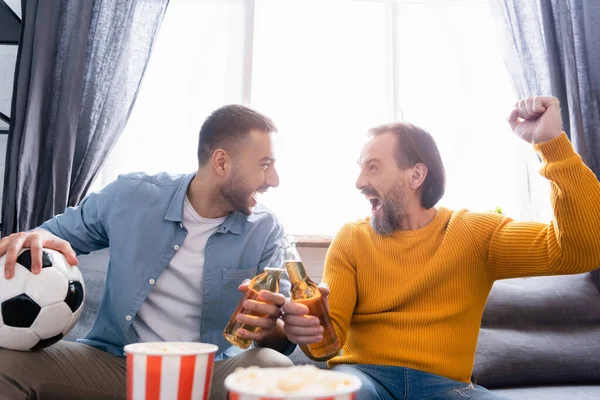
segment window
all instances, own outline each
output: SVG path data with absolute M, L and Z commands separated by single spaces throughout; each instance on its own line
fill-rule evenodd
M 262 198 L 294 235 L 333 235 L 344 223 L 370 214 L 370 205 L 353 186 L 358 173 L 357 161 L 368 127 L 402 118 L 428 129 L 436 139 L 446 166 L 448 179 L 446 194 L 439 205 L 482 212 L 500 206 L 507 214 L 518 219 L 547 219 L 548 197 L 532 197 L 533 188 L 545 187 L 539 176 L 528 173 L 538 163 L 530 146 L 518 142 L 505 120 L 515 99 L 502 59 L 491 15 L 484 0 L 396 0 L 246 0 L 211 1 L 171 0 L 129 122 L 94 188 L 103 187 L 120 173 L 142 170 L 149 172 L 167 171 L 187 173 L 197 169 L 196 152 L 198 132 L 203 121 L 211 111 L 227 103 L 244 103 L 270 116 L 279 127 L 277 166 L 282 184 Z
M 17 51 L 17 45 L 0 45 L 0 112 L 9 118 L 11 114 L 11 109 L 10 109 L 12 97 L 14 76 Z M 0 118 L 0 132 L 4 133 L 8 131 L 9 127 L 8 123 L 4 119 Z

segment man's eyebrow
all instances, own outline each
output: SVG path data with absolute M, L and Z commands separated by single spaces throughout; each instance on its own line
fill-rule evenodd
M 380 159 L 372 157 L 363 162 L 360 160 L 356 162 L 360 165 L 362 164 L 366 165 L 372 162 L 380 162 Z
M 260 158 L 261 163 L 262 162 L 268 161 L 272 162 L 275 162 L 275 158 L 267 156 Z

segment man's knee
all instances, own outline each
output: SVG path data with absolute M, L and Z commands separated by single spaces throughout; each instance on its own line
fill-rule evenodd
M 0 349 L 0 374 L 5 375 L 20 375 L 28 372 L 30 366 L 35 365 L 35 353 L 29 352 L 16 351 L 5 349 Z
M 29 353 L 9 350 L 5 349 L 0 349 L 0 398 L 21 399 L 25 399 L 30 398 L 31 392 L 30 388 L 27 382 L 28 373 L 27 366 L 29 365 L 28 360 Z
M 235 368 L 242 367 L 257 366 L 263 368 L 291 367 L 293 363 L 290 358 L 275 350 L 268 348 L 256 348 L 244 352 L 236 357 Z
M 368 375 L 351 365 L 336 365 L 332 370 L 342 372 L 355 376 L 361 381 L 361 387 L 356 395 L 356 400 L 373 400 L 382 398 L 377 387 L 375 383 Z

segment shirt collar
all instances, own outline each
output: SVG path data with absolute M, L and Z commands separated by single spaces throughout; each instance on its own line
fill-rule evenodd
M 194 172 L 181 178 L 170 202 L 164 217 L 167 220 L 181 223 L 183 220 L 183 205 L 187 191 L 189 185 L 197 173 Z M 243 213 L 237 212 L 232 212 L 227 217 L 225 221 L 220 226 L 218 232 L 224 233 L 229 231 L 235 234 L 242 234 L 244 225 L 246 222 L 247 218 Z

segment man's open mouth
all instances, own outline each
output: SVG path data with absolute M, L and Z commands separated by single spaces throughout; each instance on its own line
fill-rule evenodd
M 261 188 L 251 194 L 249 200 L 252 206 L 256 205 L 258 202 L 259 196 L 260 196 L 267 192 L 268 188 Z
M 374 213 L 378 211 L 381 207 L 382 204 L 380 198 L 378 197 L 373 197 L 369 196 L 368 199 L 371 203 L 372 207 L 372 213 Z
M 250 205 L 253 206 L 257 204 L 258 202 L 258 194 L 259 193 L 255 192 L 250 196 Z

